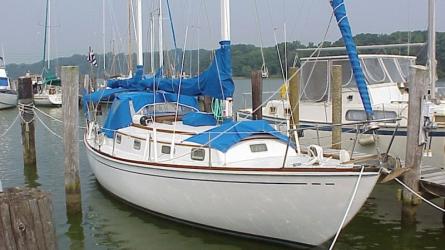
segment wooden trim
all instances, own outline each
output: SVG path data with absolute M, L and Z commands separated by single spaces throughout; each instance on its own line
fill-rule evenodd
M 337 173 L 352 172 L 360 172 L 362 168 L 296 168 L 242 168 L 220 167 L 210 167 L 190 165 L 185 165 L 171 164 L 151 162 L 146 162 L 127 159 L 122 158 L 113 156 L 109 154 L 102 152 L 90 146 L 87 140 L 84 139 L 85 144 L 92 150 L 98 154 L 112 159 L 135 164 L 144 165 L 147 167 L 152 166 L 162 167 L 169 168 L 186 169 L 195 170 L 227 171 L 252 172 L 294 172 L 296 173 L 313 172 L 319 173 L 324 172 L 332 173 L 339 172 Z M 363 172 L 379 172 L 381 168 L 373 167 L 367 167 Z
M 195 135 L 198 133 L 194 133 L 183 131 L 177 131 L 173 132 L 173 130 L 163 129 L 156 129 L 156 131 L 166 133 L 173 133 L 185 135 Z M 146 130 L 153 131 L 153 128 L 137 124 L 133 124 L 130 126 Z

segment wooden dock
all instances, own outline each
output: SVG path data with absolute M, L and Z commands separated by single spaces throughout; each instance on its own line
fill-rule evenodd
M 431 166 L 427 165 L 423 165 L 421 168 L 421 175 L 420 184 L 423 189 L 429 193 L 435 196 L 441 197 L 445 197 L 445 168 L 443 167 Z

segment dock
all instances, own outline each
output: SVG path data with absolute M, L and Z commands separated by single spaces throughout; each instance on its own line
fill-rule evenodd
M 420 184 L 423 189 L 429 193 L 435 196 L 441 197 L 445 197 L 445 168 L 443 167 L 431 166 L 427 165 L 423 165 L 421 168 L 421 173 Z

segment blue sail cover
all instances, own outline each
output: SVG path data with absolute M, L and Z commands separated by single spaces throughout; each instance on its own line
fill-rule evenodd
M 287 137 L 270 126 L 268 122 L 263 120 L 255 120 L 253 121 L 227 122 L 219 126 L 204 132 L 193 136 L 187 139 L 186 141 L 197 143 L 203 145 L 210 145 L 210 147 L 218 150 L 222 152 L 226 152 L 234 145 L 244 139 L 257 134 L 268 134 L 273 136 L 282 141 L 288 143 L 288 139 Z
M 124 80 L 110 80 L 107 85 L 112 88 L 116 88 L 120 87 L 125 88 L 129 88 L 141 90 L 160 90 L 173 93 L 180 93 L 181 95 L 194 96 L 210 96 L 219 99 L 226 99 L 229 97 L 233 97 L 234 89 L 234 83 L 232 77 L 231 48 L 230 41 L 220 41 L 221 47 L 216 52 L 212 63 L 209 68 L 198 76 L 190 78 L 175 78 L 175 79 L 163 77 L 162 72 L 158 72 L 155 76 L 150 75 L 144 76 L 142 67 L 138 67 L 135 75 L 133 78 Z
M 178 101 L 177 94 L 171 93 L 158 92 L 155 94 L 151 92 L 131 92 L 125 93 L 117 94 L 110 109 L 106 120 L 103 127 L 104 134 L 108 137 L 113 137 L 115 130 L 130 126 L 132 123 L 132 109 L 136 112 L 148 105 L 172 102 L 176 103 Z M 199 106 L 196 98 L 188 96 L 180 96 L 179 101 L 179 105 L 191 108 L 197 112 Z
M 372 119 L 373 112 L 368 91 L 367 85 L 364 74 L 362 70 L 355 43 L 353 39 L 351 28 L 347 17 L 346 8 L 343 0 L 331 0 L 331 4 L 343 38 L 349 58 L 355 79 L 359 90 L 363 105 L 368 117 L 368 119 Z

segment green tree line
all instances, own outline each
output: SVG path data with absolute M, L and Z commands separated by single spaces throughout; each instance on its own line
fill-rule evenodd
M 59 58 L 52 60 L 52 70 L 57 73 L 62 65 L 79 65 L 81 74 L 95 74 L 100 78 L 123 74 L 128 74 L 127 55 L 123 54 L 113 55 L 109 53 L 105 56 L 107 66 L 104 73 L 102 64 L 104 54 L 95 55 L 100 66 L 94 69 L 86 60 L 86 55 L 74 55 L 70 57 Z M 305 52 L 297 53 L 297 49 L 318 47 L 319 44 L 312 43 L 304 44 L 298 41 L 281 43 L 276 46 L 263 48 L 264 60 L 271 76 L 281 76 L 283 68 L 298 64 L 299 59 L 310 56 L 310 52 Z M 184 57 L 181 50 L 171 51 L 165 52 L 166 65 L 169 65 L 165 72 L 182 71 L 190 75 L 195 75 L 207 68 L 210 63 L 213 52 L 209 50 L 198 50 L 186 51 Z M 263 64 L 260 48 L 254 45 L 237 44 L 232 46 L 232 55 L 233 73 L 235 77 L 249 77 L 252 70 L 260 70 Z M 416 31 L 412 32 L 396 32 L 389 34 L 371 34 L 367 33 L 359 34 L 354 37 L 357 45 L 375 45 L 405 43 L 421 43 L 427 41 L 427 32 L 423 31 Z M 418 60 L 417 64 L 425 64 L 427 53 L 427 47 L 413 48 L 387 49 L 367 51 L 360 51 L 360 53 L 378 53 L 416 56 Z M 13 79 L 24 75 L 28 72 L 38 74 L 42 72 L 42 62 L 30 64 L 8 64 L 6 68 L 10 77 Z M 439 78 L 445 78 L 445 32 L 437 32 L 437 46 L 438 74 Z M 333 42 L 325 42 L 322 47 L 342 46 L 344 42 L 340 39 Z M 145 52 L 144 59 L 145 71 L 149 73 L 150 67 L 150 54 Z M 322 52 L 321 56 L 337 54 L 340 52 Z M 133 55 L 132 65 L 136 65 L 136 55 Z M 155 62 L 158 62 L 158 55 L 155 55 Z M 154 68 L 158 68 L 155 63 Z

